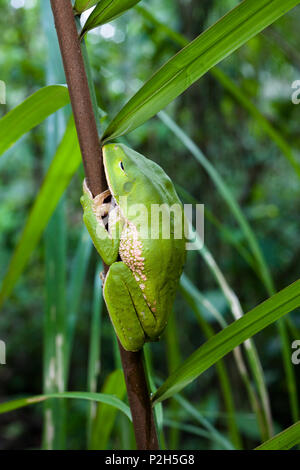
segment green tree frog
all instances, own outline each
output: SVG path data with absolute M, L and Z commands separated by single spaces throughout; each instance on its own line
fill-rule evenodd
M 166 325 L 168 317 L 172 309 L 176 292 L 185 261 L 184 215 L 182 206 L 171 181 L 160 166 L 124 145 L 120 144 L 108 144 L 103 147 L 103 162 L 109 190 L 93 198 L 84 179 L 81 202 L 84 210 L 83 219 L 98 253 L 109 267 L 103 286 L 104 299 L 115 330 L 124 349 L 134 351 L 140 350 L 145 342 L 158 340 Z

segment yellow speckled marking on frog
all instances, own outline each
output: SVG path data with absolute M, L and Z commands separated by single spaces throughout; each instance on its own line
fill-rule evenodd
M 122 235 L 120 241 L 119 253 L 122 260 L 129 268 L 132 272 L 141 290 L 144 292 L 146 285 L 147 277 L 145 274 L 145 265 L 144 263 L 145 259 L 142 255 L 143 251 L 143 244 L 139 239 L 139 235 L 135 225 L 131 221 L 126 221 L 126 224 L 123 229 Z M 156 311 L 155 307 L 151 308 L 151 303 L 148 302 L 148 305 L 154 313 Z M 144 293 L 143 296 L 147 302 L 147 298 Z M 154 305 L 157 304 L 155 300 Z

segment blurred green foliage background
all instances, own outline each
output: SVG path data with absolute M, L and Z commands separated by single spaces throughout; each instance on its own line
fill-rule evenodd
M 206 75 L 168 107 L 167 111 L 177 123 L 197 144 L 230 187 L 256 235 L 278 290 L 286 286 L 299 277 L 299 261 L 300 249 L 299 228 L 300 190 L 299 179 L 280 151 L 253 119 L 210 74 Z M 300 77 L 299 29 L 300 9 L 296 8 L 221 63 L 221 67 L 247 95 L 295 149 L 299 150 L 300 138 L 298 130 L 300 107 L 291 103 L 292 83 Z M 137 11 L 133 10 L 108 25 L 103 25 L 87 35 L 87 43 L 99 105 L 111 119 L 140 85 L 180 48 L 161 30 L 145 20 Z M 7 364 L 0 367 L 0 402 L 26 395 L 40 394 L 42 390 L 43 325 L 45 308 L 45 243 L 41 240 L 26 270 L 0 315 L 0 338 L 7 343 Z M 60 61 L 56 41 L 47 44 L 45 29 L 45 0 L 1 0 L 0 78 L 7 86 L 7 105 L 0 105 L 0 117 L 48 82 L 47 57 L 56 55 L 58 70 Z M 15 246 L 42 181 L 47 163 L 45 145 L 46 124 L 42 124 L 23 138 L 0 159 L 0 279 L 4 276 Z M 201 203 L 228 229 L 234 238 L 243 244 L 243 235 L 208 175 L 160 119 L 154 118 L 126 137 L 126 142 L 135 149 L 160 164 L 174 181 Z M 215 225 L 206 218 L 205 241 L 230 285 L 238 296 L 245 312 L 268 297 L 261 282 L 232 245 L 228 244 Z M 178 293 L 171 335 L 165 334 L 161 343 L 151 345 L 154 369 L 158 378 L 163 379 L 175 365 L 194 351 L 205 339 L 194 314 L 183 298 Z M 150 0 L 144 3 L 162 21 L 191 40 L 238 3 L 234 0 L 215 1 L 209 0 Z M 276 432 L 292 423 L 277 329 L 273 326 L 255 337 L 269 391 Z M 68 390 L 86 390 L 91 311 L 97 255 L 93 249 L 88 265 L 79 306 L 79 318 L 76 326 Z M 42 406 L 26 408 L 0 417 L 0 449 L 40 448 L 42 432 Z M 226 417 L 214 367 L 184 391 L 187 399 L 220 430 L 226 429 Z M 67 281 L 64 287 L 67 295 L 68 281 L 72 275 L 75 253 L 82 230 L 82 215 L 79 201 L 83 171 L 82 167 L 72 181 L 64 197 L 63 213 L 66 224 Z M 235 400 L 238 420 L 245 448 L 251 448 L 259 443 L 259 432 L 231 354 L 226 360 Z M 203 261 L 195 252 L 189 252 L 186 273 L 200 290 L 219 310 L 227 321 L 232 320 L 227 303 Z M 68 404 L 69 413 L 67 423 L 68 448 L 80 449 L 85 447 L 86 404 L 77 401 Z M 118 365 L 111 326 L 107 314 L 103 311 L 101 341 L 101 369 L 98 391 L 107 377 Z M 180 449 L 213 448 L 216 444 L 187 430 L 181 430 L 176 442 Z M 164 413 L 168 420 L 196 425 L 185 409 L 168 402 Z M 121 448 L 124 444 L 124 419 L 119 414 L 108 447 Z M 219 328 L 208 313 L 203 312 L 216 332 Z M 165 427 L 166 439 L 170 443 L 173 427 Z M 300 366 L 294 366 L 299 387 Z M 295 312 L 292 319 L 300 327 L 299 317 Z

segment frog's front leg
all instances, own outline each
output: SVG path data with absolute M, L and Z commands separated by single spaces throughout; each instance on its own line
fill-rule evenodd
M 86 184 L 86 180 L 84 180 L 83 187 L 83 195 L 81 198 L 81 202 L 84 211 L 83 218 L 85 224 L 91 237 L 96 249 L 105 263 L 109 265 L 116 261 L 118 257 L 121 229 L 122 231 L 123 222 L 120 216 L 119 207 L 112 204 L 113 200 L 112 198 L 110 202 L 106 202 L 111 195 L 109 190 L 105 191 L 94 198 Z
M 151 332 L 155 331 L 156 320 L 152 312 L 149 308 L 141 290 L 128 266 L 122 262 L 117 262 L 111 265 L 104 284 L 104 297 L 115 331 L 124 349 L 131 351 L 136 351 L 142 348 L 143 344 L 151 337 Z

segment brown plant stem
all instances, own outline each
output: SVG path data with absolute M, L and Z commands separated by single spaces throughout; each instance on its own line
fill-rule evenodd
M 107 188 L 102 158 L 101 144 L 99 140 L 95 116 L 93 110 L 90 92 L 80 44 L 75 21 L 74 14 L 70 0 L 51 0 L 51 4 L 67 82 L 81 151 L 88 186 L 95 197 Z M 153 450 L 158 449 L 158 443 L 150 397 L 142 359 L 142 351 L 132 353 L 125 350 L 119 345 L 129 402 L 131 410 L 136 441 L 138 450 Z

